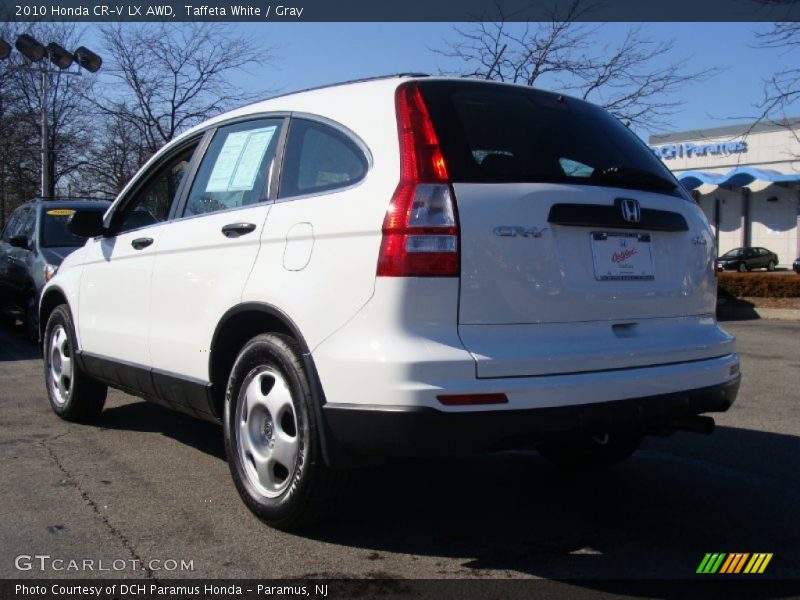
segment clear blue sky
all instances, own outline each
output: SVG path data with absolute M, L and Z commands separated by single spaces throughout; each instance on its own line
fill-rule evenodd
M 452 24 L 444 23 L 241 23 L 231 25 L 244 36 L 278 47 L 273 65 L 254 73 L 241 73 L 235 77 L 236 83 L 247 89 L 267 89 L 283 92 L 339 81 L 380 74 L 407 71 L 436 72 L 456 69 L 457 65 L 432 52 L 431 48 L 442 48 L 444 39 L 453 38 Z M 692 67 L 698 69 L 715 68 L 713 76 L 686 89 L 676 98 L 685 104 L 672 119 L 668 130 L 673 131 L 730 124 L 731 118 L 757 115 L 755 106 L 762 94 L 763 82 L 774 69 L 791 65 L 791 57 L 781 51 L 756 48 L 755 31 L 765 31 L 767 24 L 727 23 L 653 23 L 646 25 L 646 31 L 655 39 L 677 39 L 676 54 L 662 57 L 665 64 L 683 57 L 692 57 Z M 597 34 L 600 44 L 612 43 L 629 29 L 630 24 L 612 23 L 603 26 Z M 91 25 L 87 31 L 87 41 L 94 37 Z M 648 132 L 639 130 L 638 134 L 646 139 Z

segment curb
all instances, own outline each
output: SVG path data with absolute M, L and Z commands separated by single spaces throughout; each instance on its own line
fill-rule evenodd
M 721 305 L 717 307 L 717 317 L 721 320 L 749 320 L 762 319 L 781 320 L 800 321 L 800 309 L 764 308 L 737 306 L 727 306 Z

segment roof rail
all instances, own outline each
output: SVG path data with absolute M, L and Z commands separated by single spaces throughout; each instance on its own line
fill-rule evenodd
M 430 75 L 426 73 L 408 72 L 399 72 L 401 73 L 388 74 L 368 77 L 327 84 L 296 90 L 279 94 L 265 98 L 264 100 L 270 100 L 296 94 L 330 88 L 346 85 L 395 78 L 408 78 L 429 77 Z
M 47 201 L 49 202 L 66 201 L 113 201 L 114 197 L 101 197 L 79 196 L 72 196 L 59 195 L 51 197 L 36 196 L 29 199 L 25 202 Z

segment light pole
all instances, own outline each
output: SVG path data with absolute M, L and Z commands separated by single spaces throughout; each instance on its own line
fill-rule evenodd
M 23 56 L 32 62 L 40 64 L 41 84 L 40 118 L 41 138 L 41 197 L 49 197 L 52 186 L 52 179 L 50 155 L 50 142 L 47 113 L 47 101 L 49 78 L 49 74 L 81 75 L 81 67 L 94 74 L 102 66 L 102 58 L 81 45 L 73 54 L 54 42 L 50 42 L 46 47 L 28 34 L 22 34 L 16 38 L 15 47 Z M 42 60 L 46 55 L 54 66 L 59 70 L 48 69 L 46 63 Z M 78 71 L 67 71 L 74 61 L 79 67 Z

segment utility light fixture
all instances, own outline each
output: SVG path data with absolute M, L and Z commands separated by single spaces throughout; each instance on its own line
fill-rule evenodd
M 30 61 L 39 63 L 38 67 L 24 67 L 29 71 L 39 72 L 41 76 L 41 101 L 40 105 L 41 117 L 41 191 L 42 197 L 49 197 L 52 183 L 52 175 L 50 171 L 51 154 L 50 150 L 47 115 L 48 82 L 51 74 L 81 75 L 80 69 L 73 71 L 68 70 L 74 61 L 82 68 L 91 73 L 97 72 L 103 63 L 100 56 L 83 46 L 78 47 L 73 54 L 58 44 L 53 42 L 48 43 L 46 47 L 29 34 L 21 34 L 16 38 L 15 47 L 22 55 Z M 10 45 L 0 38 L 0 60 L 4 60 L 9 57 L 11 50 Z M 55 71 L 47 68 L 46 63 L 42 62 L 45 55 L 60 71 Z
M 83 46 L 81 46 L 75 51 L 74 56 L 75 61 L 83 68 L 92 73 L 94 73 L 99 70 L 102 64 L 102 60 L 100 56 Z
M 27 34 L 21 34 L 16 38 L 15 46 L 20 53 L 28 59 L 34 62 L 40 61 L 45 55 L 47 51 L 45 47 L 33 37 Z
M 51 42 L 47 46 L 47 52 L 52 63 L 60 69 L 67 69 L 73 62 L 73 55 L 68 51 L 59 45 Z

